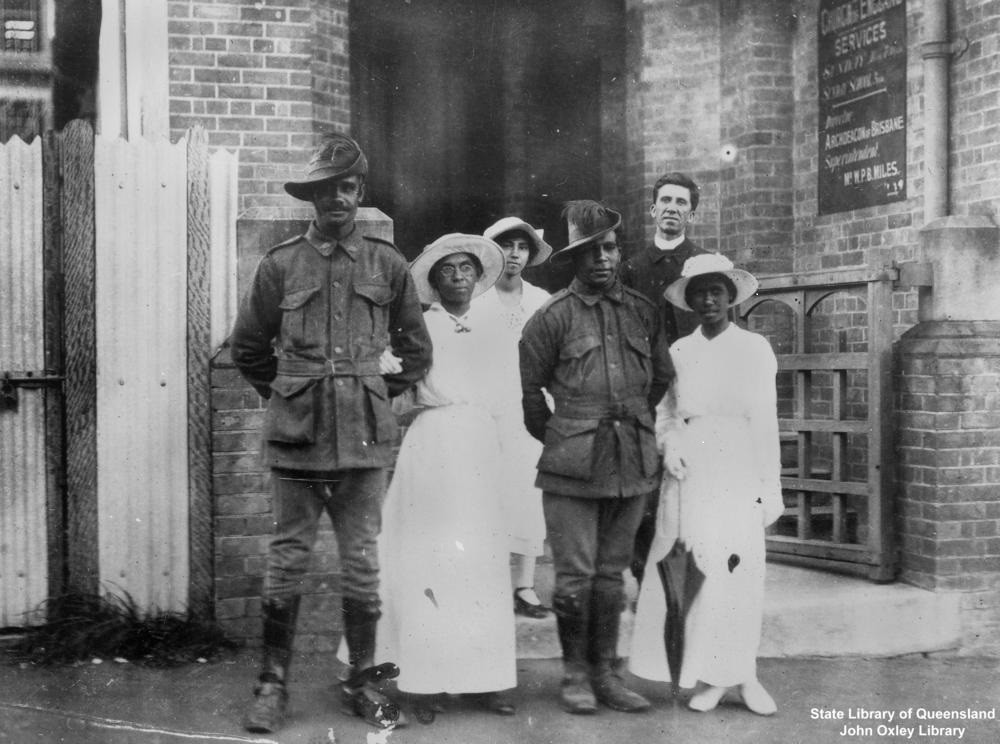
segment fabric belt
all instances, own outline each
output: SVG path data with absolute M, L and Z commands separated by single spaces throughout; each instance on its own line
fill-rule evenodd
M 635 396 L 618 402 L 576 400 L 556 399 L 555 415 L 565 418 L 576 419 L 602 419 L 617 420 L 634 418 L 650 411 L 648 401 L 645 397 Z
M 357 361 L 352 359 L 324 360 L 308 360 L 288 358 L 278 359 L 277 373 L 288 376 L 309 377 L 352 377 L 375 376 L 380 375 L 379 364 L 377 360 L 365 361 Z

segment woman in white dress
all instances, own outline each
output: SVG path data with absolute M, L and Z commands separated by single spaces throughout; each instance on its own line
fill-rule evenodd
M 521 272 L 526 268 L 544 263 L 552 251 L 539 232 L 518 217 L 504 217 L 486 230 L 484 236 L 495 241 L 503 251 L 505 259 L 504 270 L 494 287 L 475 300 L 479 309 L 497 318 L 499 327 L 498 336 L 495 340 L 501 353 L 500 405 L 495 414 L 501 445 L 504 494 L 502 498 L 506 523 L 510 532 L 515 613 L 532 618 L 544 618 L 548 613 L 534 590 L 535 560 L 544 553 L 545 525 L 540 490 L 534 486 L 536 467 L 542 448 L 542 444 L 529 435 L 524 426 L 521 399 L 518 344 L 524 324 L 550 297 L 548 293 L 524 280 Z
M 677 307 L 697 313 L 701 326 L 669 349 L 678 377 L 657 408 L 657 439 L 664 457 L 665 474 L 655 536 L 646 567 L 646 577 L 658 577 L 657 565 L 679 537 L 693 553 L 693 561 L 704 574 L 704 581 L 686 614 L 679 680 L 672 680 L 683 688 L 700 687 L 688 702 L 691 710 L 712 711 L 731 687 L 751 711 L 763 715 L 774 714 L 777 705 L 757 679 L 756 658 L 761 632 L 765 563 L 765 528 L 781 515 L 780 464 L 775 381 L 776 359 L 767 340 L 730 322 L 728 309 L 754 295 L 758 281 L 720 254 L 704 254 L 686 260 L 681 277 L 667 288 L 664 296 Z M 639 596 L 630 661 L 630 671 L 644 678 L 671 681 L 663 632 L 667 616 L 664 586 L 655 579 L 643 581 Z
M 406 432 L 383 508 L 383 523 L 380 540 L 382 616 L 377 631 L 377 657 L 395 660 L 401 670 L 396 682 L 400 691 L 414 695 L 416 717 L 425 724 L 433 720 L 439 693 L 479 693 L 477 701 L 498 714 L 512 715 L 514 708 L 502 691 L 516 686 L 515 627 L 510 607 L 509 546 L 501 510 L 498 434 L 491 412 L 495 407 L 497 368 L 493 327 L 471 304 L 472 298 L 490 287 L 502 271 L 503 255 L 496 243 L 477 235 L 449 234 L 433 242 L 410 266 L 421 301 L 431 307 L 423 314 L 433 345 L 433 365 L 416 389 L 416 403 L 421 409 Z

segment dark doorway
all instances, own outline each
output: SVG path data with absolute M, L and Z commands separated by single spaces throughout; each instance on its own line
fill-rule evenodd
M 561 246 L 565 231 L 559 216 L 563 202 L 572 198 L 602 198 L 602 158 L 606 137 L 624 137 L 621 129 L 604 127 L 609 107 L 624 101 L 624 96 L 607 96 L 611 68 L 617 70 L 624 55 L 624 10 L 620 0 L 530 2 L 502 0 L 492 2 L 367 0 L 351 2 L 351 40 L 353 131 L 370 153 L 369 202 L 394 218 L 397 245 L 411 258 L 437 236 L 454 231 L 480 233 L 499 217 L 513 213 L 542 228 L 555 247 Z M 564 278 L 542 275 L 533 280 L 550 287 L 565 284 Z

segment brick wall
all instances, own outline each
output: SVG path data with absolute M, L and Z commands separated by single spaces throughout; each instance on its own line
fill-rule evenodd
M 792 204 L 792 124 L 794 111 L 791 43 L 795 17 L 784 3 L 739 4 L 738 10 L 731 9 L 722 15 L 721 95 L 720 150 L 718 156 L 723 165 L 720 175 L 720 247 L 734 262 L 758 273 L 782 273 L 791 270 Z
M 923 129 L 920 115 L 923 86 L 919 2 L 908 3 L 907 39 L 908 113 L 907 149 L 908 169 L 907 200 L 888 205 L 821 216 L 817 215 L 818 141 L 817 23 L 819 0 L 806 0 L 796 6 L 797 22 L 794 34 L 793 55 L 795 113 L 792 133 L 794 186 L 793 270 L 797 272 L 867 265 L 876 266 L 917 259 L 919 246 L 918 230 L 922 223 L 922 175 Z M 899 334 L 917 321 L 917 298 L 915 292 L 901 291 L 894 297 L 892 311 Z
M 996 496 L 1000 487 L 1000 322 L 954 322 L 923 323 L 905 334 L 899 345 L 896 368 L 898 439 L 898 516 L 903 580 L 931 590 L 967 592 L 963 600 L 964 651 L 1000 651 L 996 630 L 1000 627 L 1000 501 Z
M 998 165 L 997 143 L 1000 139 L 1000 83 L 1000 5 L 994 0 L 957 0 L 953 5 L 952 18 L 953 38 L 970 42 L 966 52 L 953 61 L 951 118 L 953 129 L 951 165 L 952 191 L 952 206 L 955 214 L 986 214 L 996 220 L 1000 207 L 1000 169 Z
M 720 16 L 717 4 L 692 0 L 658 0 L 639 2 L 630 0 L 626 5 L 629 21 L 626 60 L 641 67 L 627 71 L 631 81 L 627 104 L 630 110 L 626 124 L 629 133 L 630 171 L 632 175 L 627 190 L 631 198 L 623 207 L 625 224 L 644 225 L 644 240 L 651 240 L 654 230 L 648 215 L 651 202 L 650 188 L 659 176 L 668 171 L 682 171 L 690 174 L 702 189 L 697 221 L 690 229 L 690 237 L 707 249 L 718 250 L 720 119 Z
M 323 3 L 306 0 L 260 3 L 232 0 L 169 0 L 170 100 L 171 132 L 176 137 L 195 124 L 206 128 L 210 146 L 235 150 L 239 158 L 240 207 L 275 206 L 288 202 L 281 183 L 300 174 L 317 131 L 347 128 L 349 121 L 347 42 L 347 0 Z

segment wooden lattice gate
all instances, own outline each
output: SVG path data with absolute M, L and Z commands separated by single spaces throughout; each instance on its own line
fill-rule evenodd
M 783 488 L 787 511 L 766 537 L 769 557 L 865 575 L 876 581 L 893 580 L 895 568 L 892 515 L 892 351 L 893 329 L 892 295 L 896 269 L 858 269 L 773 276 L 762 279 L 758 296 L 741 306 L 740 315 L 755 329 L 768 335 L 779 356 L 779 421 L 783 439 Z

